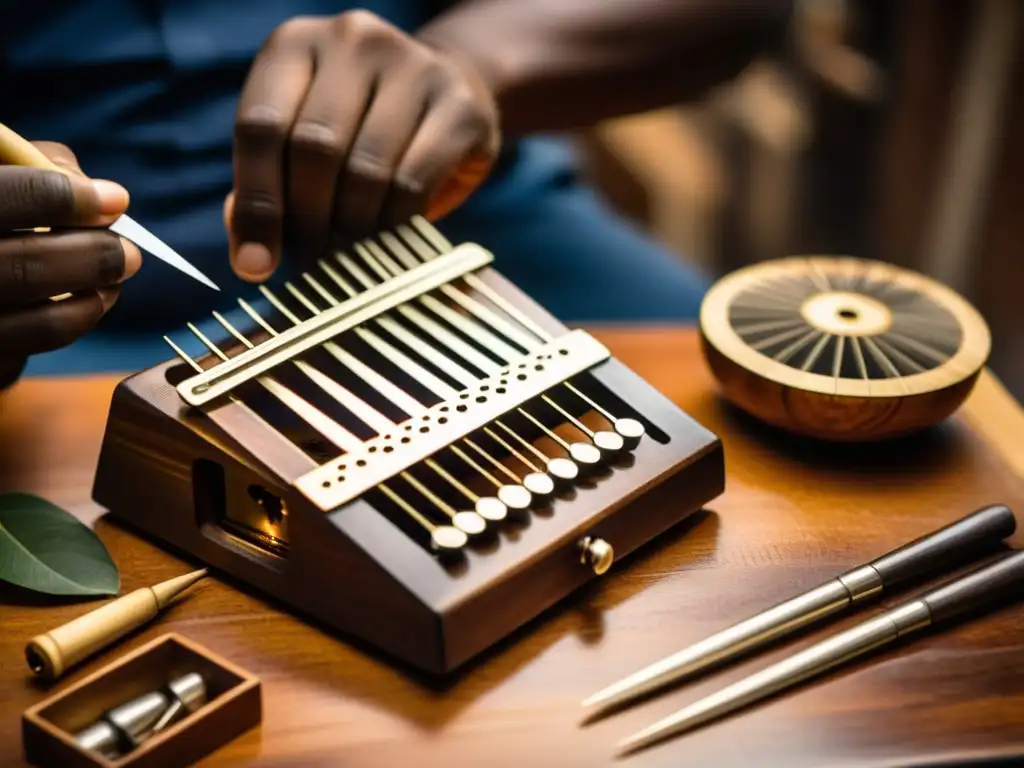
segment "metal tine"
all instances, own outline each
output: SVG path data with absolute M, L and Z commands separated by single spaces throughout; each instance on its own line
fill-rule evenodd
M 400 225 L 395 229 L 419 255 L 424 262 L 453 249 L 452 243 L 422 216 L 414 216 L 411 221 L 419 234 L 406 225 Z M 531 350 L 544 343 L 552 340 L 553 336 L 473 273 L 462 277 L 466 284 L 481 294 L 541 340 L 541 342 L 533 341 L 526 349 Z M 627 447 L 631 449 L 637 445 L 645 432 L 643 424 L 636 419 L 615 416 L 568 381 L 562 384 L 605 418 L 625 441 Z M 491 320 L 497 316 L 476 302 L 455 300 L 482 321 L 491 323 L 493 327 L 498 328 Z M 453 298 L 452 293 L 466 297 L 464 293 L 451 286 L 444 286 L 451 290 L 444 292 Z M 396 238 L 388 232 L 387 237 L 380 235 L 381 241 L 392 243 Z M 415 267 L 420 262 L 411 260 L 406 263 L 407 268 Z M 481 312 L 474 308 L 473 304 L 486 311 Z
M 246 404 L 230 392 L 227 396 L 230 401 L 239 408 L 244 409 L 248 417 L 262 424 L 264 428 L 277 432 L 277 430 Z M 168 344 L 178 357 L 188 364 L 197 372 L 204 372 L 202 366 L 189 355 L 169 337 L 165 335 L 163 339 Z
M 550 438 L 566 450 L 576 463 L 585 467 L 592 467 L 598 464 L 601 459 L 600 451 L 592 444 L 580 442 L 570 444 L 533 416 L 524 411 L 523 415 L 533 423 Z
M 397 230 L 425 262 L 453 249 L 452 243 L 422 216 L 415 216 L 411 222 L 422 237 L 406 225 L 398 225 Z M 463 277 L 466 284 L 479 292 L 523 326 L 545 342 L 552 340 L 552 335 L 478 277 L 472 274 Z M 630 447 L 635 447 L 644 433 L 644 427 L 639 421 L 629 418 L 617 418 L 570 382 L 563 385 L 583 400 L 606 419 L 626 441 Z M 493 313 L 472 313 L 486 322 Z M 422 262 L 412 259 L 406 263 L 409 269 Z M 394 236 L 388 233 L 388 242 L 394 241 Z M 529 349 L 535 348 L 539 343 L 535 342 Z
M 299 360 L 292 360 L 309 378 L 348 410 L 363 420 L 365 424 L 373 429 L 379 434 L 385 434 L 393 430 L 396 424 L 355 395 L 305 361 Z M 458 512 L 454 510 L 442 500 L 426 491 L 410 476 L 403 472 L 402 476 L 421 492 L 443 512 L 451 518 L 455 526 L 470 536 L 478 535 L 486 531 L 486 523 L 482 517 L 474 512 Z M 255 348 L 254 344 L 239 331 L 218 312 L 213 312 L 214 316 L 232 335 L 249 348 Z
M 466 386 L 471 386 L 479 380 L 449 358 L 413 335 L 408 345 L 438 367 L 450 372 Z M 487 459 L 498 466 L 514 480 L 517 485 L 498 487 L 498 498 L 510 508 L 520 510 L 532 504 L 532 499 L 525 501 L 526 497 L 518 488 L 526 489 L 531 498 L 534 493 L 525 487 L 525 479 L 515 475 L 488 454 Z M 445 401 L 457 397 L 458 391 L 444 383 L 407 357 L 401 365 Z M 321 262 L 321 268 L 349 297 L 359 294 L 348 281 L 329 265 Z M 338 300 L 311 275 L 303 272 L 303 277 L 324 300 L 332 304 L 338 304 Z M 320 311 L 302 293 L 290 283 L 286 283 L 286 288 L 311 311 Z M 383 316 L 375 319 L 394 334 L 391 325 L 398 326 L 403 333 L 408 333 L 391 318 Z M 539 489 L 548 486 L 533 479 L 530 485 Z
M 424 262 L 433 258 L 438 254 L 453 250 L 454 246 L 442 233 L 421 215 L 412 216 L 411 223 L 422 236 L 422 238 L 404 224 L 397 225 L 396 229 L 403 237 L 419 254 Z M 543 341 L 550 341 L 552 337 L 546 330 L 506 299 L 495 292 L 488 285 L 475 275 L 471 274 L 464 278 L 466 283 L 484 295 L 503 311 Z M 438 253 L 432 252 L 428 243 L 433 245 L 433 250 Z
M 418 401 L 378 372 L 332 341 L 323 343 L 323 348 L 345 367 L 409 416 L 416 415 L 426 410 L 426 406 Z M 275 308 L 292 323 L 298 325 L 301 321 L 294 313 L 264 286 L 260 286 L 260 290 Z M 266 330 L 275 336 L 278 332 L 273 328 L 244 300 L 239 299 L 239 303 L 248 314 Z
M 455 395 L 457 391 L 428 370 L 417 363 L 373 331 L 360 326 L 353 329 L 354 333 L 392 363 L 410 373 L 410 375 L 443 400 Z M 285 289 L 312 314 L 320 314 L 322 310 L 290 282 L 285 282 Z M 338 301 L 321 286 L 319 292 L 330 305 L 337 305 Z M 273 295 L 264 285 L 259 289 L 268 298 Z M 408 414 L 412 416 L 426 410 L 426 407 L 421 407 L 417 412 Z M 315 287 L 320 284 L 314 281 Z
M 400 224 L 395 228 L 425 262 L 442 253 L 453 250 L 454 246 L 440 231 L 422 216 L 413 216 L 412 223 L 422 235 L 422 239 L 407 224 Z M 464 283 L 500 308 L 520 325 L 545 342 L 551 341 L 553 337 L 514 304 L 471 273 L 464 276 Z M 563 386 L 586 402 L 589 406 L 606 419 L 625 440 L 631 450 L 637 445 L 645 432 L 644 426 L 638 420 L 625 417 L 616 417 L 573 384 L 567 381 Z M 458 302 L 483 321 L 488 322 L 488 317 L 496 317 L 495 313 L 485 309 L 481 312 L 470 309 L 471 304 Z M 457 294 L 466 295 L 453 287 L 445 286 Z M 539 345 L 536 341 L 525 349 L 534 349 Z M 420 262 L 412 261 L 408 266 L 415 266 Z M 432 244 L 436 252 L 432 251 L 428 243 Z
M 507 508 L 522 510 L 528 508 L 532 502 L 529 492 L 521 485 L 505 485 L 486 472 L 455 446 L 450 446 L 450 450 L 494 485 L 497 491 L 497 497 L 478 497 L 475 510 L 486 519 L 494 521 L 503 519 L 507 513 Z M 360 326 L 353 331 L 399 368 L 407 372 L 444 400 L 458 395 L 455 390 L 373 332 Z M 301 323 L 300 318 L 293 313 L 266 286 L 260 286 L 261 293 L 288 319 L 295 324 Z M 291 283 L 286 283 L 286 288 L 311 314 L 319 314 L 321 310 Z M 390 384 L 377 390 L 385 397 L 392 400 L 393 392 L 402 392 Z M 322 288 L 323 295 L 328 302 L 336 304 L 337 300 Z M 409 413 L 410 417 L 427 409 L 423 406 L 415 413 Z M 373 374 L 386 382 L 386 378 Z
M 554 481 L 536 465 L 502 438 L 493 432 L 488 426 L 482 430 L 496 442 L 533 471 L 523 477 L 523 485 L 536 496 L 541 497 L 551 496 L 555 489 Z
M 291 362 L 312 381 L 346 409 L 358 418 L 367 426 L 379 433 L 387 431 L 393 427 L 393 422 L 347 389 L 304 360 L 292 358 Z M 253 349 L 256 345 L 252 342 L 218 312 L 214 311 L 213 316 L 224 328 L 249 349 Z
M 455 527 L 446 525 L 439 526 L 426 518 L 410 505 L 396 493 L 384 484 L 376 486 L 398 506 L 423 527 L 430 532 L 432 545 L 435 549 L 443 551 L 452 551 L 461 550 L 466 544 L 468 540 L 467 534 Z
M 487 529 L 487 524 L 484 518 L 475 512 L 467 511 L 457 511 L 415 478 L 407 471 L 401 471 L 401 476 L 418 491 L 451 519 L 456 528 L 470 536 L 477 536 L 484 533 Z
M 496 499 L 507 509 L 511 509 L 522 512 L 529 508 L 533 504 L 532 494 L 523 486 L 517 483 L 513 484 L 502 483 L 497 477 L 481 466 L 456 445 L 451 445 L 447 448 L 465 463 L 476 471 L 496 488 Z M 482 516 L 486 517 L 478 502 L 477 509 Z M 483 498 L 482 502 L 491 503 L 488 498 Z M 513 479 L 517 479 L 513 474 Z
M 498 487 L 498 498 L 511 509 L 522 511 L 526 509 L 533 503 L 532 492 L 523 484 L 523 480 L 506 466 L 486 452 L 477 444 L 469 438 L 462 438 L 465 443 L 498 470 L 513 480 L 514 484 L 503 484 Z
M 544 462 L 548 473 L 561 481 L 571 481 L 577 477 L 579 471 L 576 463 L 570 459 L 559 457 L 550 457 L 520 435 L 512 430 L 499 420 L 495 423 L 515 439 L 526 449 L 533 453 L 540 461 Z
M 450 332 L 416 307 L 404 304 L 396 308 L 398 312 L 442 343 L 452 349 L 461 357 L 479 370 L 489 375 L 497 372 L 501 367 L 498 363 Z M 356 249 L 382 282 L 386 282 L 392 274 L 361 246 L 357 244 Z M 488 346 L 487 340 L 473 333 L 474 325 L 464 317 L 452 312 L 458 320 L 453 325 L 458 327 L 483 345 Z M 348 269 L 367 289 L 376 283 L 355 265 Z M 423 304 L 423 298 L 430 299 L 444 309 L 444 305 L 429 296 L 421 296 L 418 301 Z M 319 265 L 326 270 L 331 268 L 321 260 Z
M 431 542 L 434 549 L 448 552 L 461 550 L 469 540 L 466 533 L 453 526 L 434 524 L 383 483 L 377 487 L 419 524 L 427 530 L 431 537 Z M 333 431 L 329 425 L 343 429 L 298 395 L 268 376 L 261 376 L 258 381 L 281 401 L 328 438 L 334 440 L 327 432 Z M 192 323 L 188 323 L 189 330 L 212 352 L 222 360 L 230 359 Z M 169 339 L 164 337 L 179 356 L 191 363 L 197 369 L 202 369 L 195 361 Z M 322 420 L 322 424 L 317 417 L 317 413 Z M 300 409 L 294 408 L 297 403 Z
M 435 348 L 410 332 L 387 313 L 374 317 L 374 322 L 433 365 L 464 386 L 471 386 L 479 379 L 473 374 L 449 358 L 438 353 Z M 339 302 L 310 273 L 303 273 L 302 278 L 325 300 Z M 336 282 L 351 297 L 360 293 L 334 271 L 325 269 L 329 277 Z M 450 392 L 457 391 L 449 387 Z M 364 272 L 360 277 L 367 277 Z M 321 262 L 321 266 L 328 266 Z
M 555 485 L 552 479 L 526 476 L 521 481 L 531 492 L 540 497 L 545 497 L 554 492 Z M 374 281 L 348 257 L 338 253 L 335 257 L 341 266 L 348 270 L 367 290 L 375 285 Z M 320 267 L 350 298 L 358 293 L 348 281 L 327 263 L 320 261 Z M 573 479 L 579 474 L 579 468 L 569 468 L 564 459 L 555 465 L 554 476 L 562 482 Z M 465 371 L 442 352 L 429 347 L 426 355 L 440 366 L 442 360 L 449 367 L 460 373 Z M 302 275 L 318 292 L 326 300 L 333 300 L 330 295 L 311 274 Z M 416 318 L 423 315 L 413 308 L 413 313 L 407 316 L 418 327 L 423 327 Z M 496 363 L 489 362 L 485 368 L 488 373 L 497 373 L 500 369 Z M 443 344 L 450 344 L 445 334 L 450 335 L 446 330 L 444 334 L 431 334 Z M 464 386 L 469 386 L 476 382 L 475 378 L 468 381 L 463 380 Z M 372 264 L 373 257 L 366 253 L 365 258 Z M 545 456 L 545 463 L 553 460 Z M 452 396 L 452 394 L 445 394 L 446 399 Z M 384 280 L 388 277 L 385 271 Z M 523 408 L 517 408 L 521 413 Z
M 361 440 L 292 390 L 268 375 L 262 375 L 256 379 L 263 387 L 308 424 L 343 451 L 348 452 L 361 446 Z M 223 361 L 227 361 L 229 357 L 191 322 L 186 326 L 208 349 Z
M 490 351 L 499 359 L 506 361 L 519 357 L 522 352 L 512 347 L 486 327 L 458 312 L 428 293 L 418 297 L 418 301 L 425 307 Z M 386 250 L 371 240 L 367 240 L 362 244 L 356 243 L 353 248 L 384 281 L 405 271 L 390 255 Z M 404 248 L 399 240 L 389 233 L 385 233 L 394 241 L 390 247 Z M 408 259 L 412 259 L 412 265 L 417 264 L 412 256 L 408 254 Z M 487 308 L 477 303 L 481 310 L 488 312 Z M 497 370 L 501 366 L 494 364 L 492 370 Z M 503 322 L 498 316 L 494 316 L 499 322 Z M 442 288 L 452 288 L 445 284 Z
M 603 455 L 613 456 L 623 450 L 626 446 L 626 440 L 616 432 L 607 430 L 602 430 L 594 432 L 552 400 L 547 394 L 541 394 L 540 399 L 560 414 L 583 434 L 587 436 Z
M 471 314 L 486 321 L 491 327 L 496 329 L 506 338 L 512 341 L 525 351 L 534 350 L 538 345 L 538 338 L 524 331 L 469 295 L 452 285 L 446 284 L 438 288 L 442 293 Z M 411 254 L 399 238 L 389 232 L 385 231 L 378 235 L 382 242 L 399 260 L 406 269 L 411 269 L 422 262 Z M 549 340 L 549 336 L 541 329 L 539 335 L 539 339 Z M 474 274 L 464 276 L 465 280 L 478 281 Z M 443 250 L 451 250 L 451 244 Z M 507 313 L 515 317 L 514 313 Z
M 625 447 L 625 441 L 618 433 L 603 430 L 597 434 L 591 431 L 559 406 L 546 395 L 541 395 L 542 399 L 580 429 L 604 453 L 613 455 Z M 351 259 L 343 254 L 335 254 L 336 260 L 363 284 L 364 288 L 371 289 L 375 284 Z M 375 258 L 368 250 L 357 245 L 357 252 L 385 281 L 391 277 L 383 265 L 377 263 Z M 321 268 L 351 296 L 355 294 L 351 286 L 328 265 L 320 261 Z M 497 364 L 493 364 L 487 373 L 493 374 L 501 370 Z M 446 340 L 440 336 L 434 336 L 444 344 Z M 558 466 L 564 472 L 570 471 L 563 465 Z M 525 414 L 524 409 L 520 407 L 516 410 Z M 566 479 L 559 475 L 555 475 L 561 479 Z
M 504 503 L 495 497 L 481 497 L 452 476 L 432 459 L 428 457 L 425 461 L 427 466 L 444 478 L 472 502 L 478 514 L 486 520 L 499 521 L 505 518 L 507 514 L 507 508 Z
M 596 447 L 601 451 L 610 455 L 617 453 L 625 448 L 625 439 L 617 432 L 605 430 L 593 431 L 546 395 L 542 395 L 541 399 L 559 413 L 579 430 L 588 436 Z
M 405 316 L 455 352 L 467 357 L 460 349 L 469 346 L 445 330 L 441 334 L 429 327 L 436 324 L 417 309 L 405 306 L 408 311 Z M 520 355 L 477 324 L 453 312 L 467 327 L 468 335 L 472 335 L 485 346 L 491 343 L 491 339 L 506 347 L 510 356 L 506 362 Z M 554 484 L 549 477 L 527 477 L 522 480 L 526 487 L 539 496 L 547 496 L 554 492 Z M 392 276 L 387 267 L 366 249 L 357 244 L 356 251 L 378 275 L 384 282 Z M 368 289 L 376 284 L 356 265 L 346 255 L 336 255 L 335 259 Z M 571 480 L 578 475 L 578 468 L 567 466 L 568 459 L 561 459 L 555 466 L 554 476 L 563 481 Z M 351 296 L 356 294 L 342 276 L 328 264 L 321 261 L 320 266 L 326 274 Z M 491 375 L 498 373 L 502 367 L 485 357 L 483 363 L 476 366 L 486 374 Z M 522 437 L 512 431 L 500 421 L 496 422 L 541 456 L 546 465 L 555 459 L 540 453 Z M 544 474 L 535 465 L 517 456 L 536 473 Z M 606 437 L 601 443 L 607 446 L 611 442 Z M 469 347 L 472 353 L 479 355 L 475 350 Z M 397 265 L 391 262 L 394 269 L 398 269 Z M 611 436 L 618 437 L 613 433 L 606 433 Z M 441 303 L 428 296 L 437 304 Z M 384 259 L 390 260 L 384 253 Z

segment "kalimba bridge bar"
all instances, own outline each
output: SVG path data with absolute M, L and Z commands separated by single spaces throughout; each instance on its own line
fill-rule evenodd
M 239 300 L 238 320 L 214 312 L 215 333 L 193 324 L 168 341 L 173 358 L 120 384 L 114 396 L 94 491 L 96 500 L 126 522 L 336 628 L 431 672 L 451 671 L 716 496 L 724 486 L 720 441 L 611 356 L 608 350 L 585 331 L 566 329 L 491 268 L 492 254 L 472 243 L 454 247 L 424 219 L 417 220 L 333 255 L 277 290 L 263 287 L 260 306 Z

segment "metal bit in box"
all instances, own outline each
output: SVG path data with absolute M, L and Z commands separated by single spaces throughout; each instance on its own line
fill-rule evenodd
M 75 735 L 76 742 L 79 746 L 112 759 L 131 751 L 182 717 L 199 709 L 207 700 L 205 680 L 197 673 L 190 673 L 171 680 L 165 688 L 147 693 L 109 710 L 98 720 Z

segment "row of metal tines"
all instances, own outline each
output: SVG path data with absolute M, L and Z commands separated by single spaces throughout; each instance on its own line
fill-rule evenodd
M 616 417 L 568 380 L 558 386 L 603 418 L 608 428 L 593 429 L 547 394 L 514 410 L 556 449 L 544 451 L 500 417 L 482 430 L 523 468 L 518 471 L 468 435 L 454 441 L 446 448 L 490 489 L 478 494 L 432 457 L 424 465 L 466 502 L 465 507 L 448 502 L 405 468 L 398 474 L 419 497 L 417 504 L 390 481 L 378 485 L 379 490 L 427 532 L 435 550 L 458 550 L 514 511 L 521 512 L 548 503 L 554 494 L 637 446 L 645 431 L 642 423 L 630 417 Z M 454 400 L 460 392 L 393 343 L 397 341 L 454 381 L 468 387 L 551 341 L 551 335 L 475 274 L 464 275 L 462 281 L 475 295 L 448 283 L 353 329 L 356 336 L 443 401 Z M 417 218 L 395 230 L 353 245 L 355 257 L 340 252 L 317 263 L 331 288 L 309 272 L 301 274 L 305 290 L 288 281 L 284 289 L 312 316 L 452 249 L 452 245 L 425 219 Z M 266 374 L 257 379 L 264 389 L 343 452 L 358 450 L 363 441 L 274 377 Z M 334 359 L 412 419 L 429 407 L 332 340 L 322 346 Z M 302 358 L 292 360 L 302 374 L 375 432 L 386 434 L 404 421 L 389 418 Z M 304 320 L 265 285 L 259 291 L 287 321 L 297 326 Z M 550 427 L 537 407 L 552 409 L 557 418 L 570 426 L 577 439 L 567 439 Z M 280 333 L 247 302 L 239 298 L 239 306 L 271 337 Z M 255 343 L 219 313 L 213 316 L 243 347 L 254 348 Z M 191 322 L 188 329 L 217 357 L 227 361 L 229 355 Z M 199 372 L 203 367 L 169 338 L 164 338 L 179 356 Z M 423 333 L 414 335 L 395 315 Z M 459 334 L 476 343 L 470 346 Z M 434 514 L 423 514 L 424 506 Z

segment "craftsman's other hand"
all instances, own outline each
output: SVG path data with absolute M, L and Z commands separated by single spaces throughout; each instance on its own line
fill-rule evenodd
M 295 18 L 274 31 L 253 64 L 240 99 L 235 132 L 234 187 L 224 206 L 233 268 L 244 280 L 263 281 L 276 270 L 284 241 L 301 256 L 321 256 L 332 237 L 361 238 L 420 214 L 434 220 L 462 203 L 489 173 L 500 144 L 498 110 L 484 80 L 460 58 L 418 41 L 367 11 L 350 11 L 335 17 Z
M 121 187 L 109 181 L 91 180 L 83 174 L 72 151 L 60 144 L 38 142 L 34 143 L 50 159 L 73 174 L 0 164 L 0 369 L 8 368 L 31 355 L 65 347 L 93 328 L 118 297 L 120 282 L 137 272 L 142 258 L 137 247 L 106 229 L 128 206 L 128 193 Z M 71 296 L 58 301 L 51 299 L 67 294 Z M 50 228 L 49 232 L 33 232 L 38 228 Z

